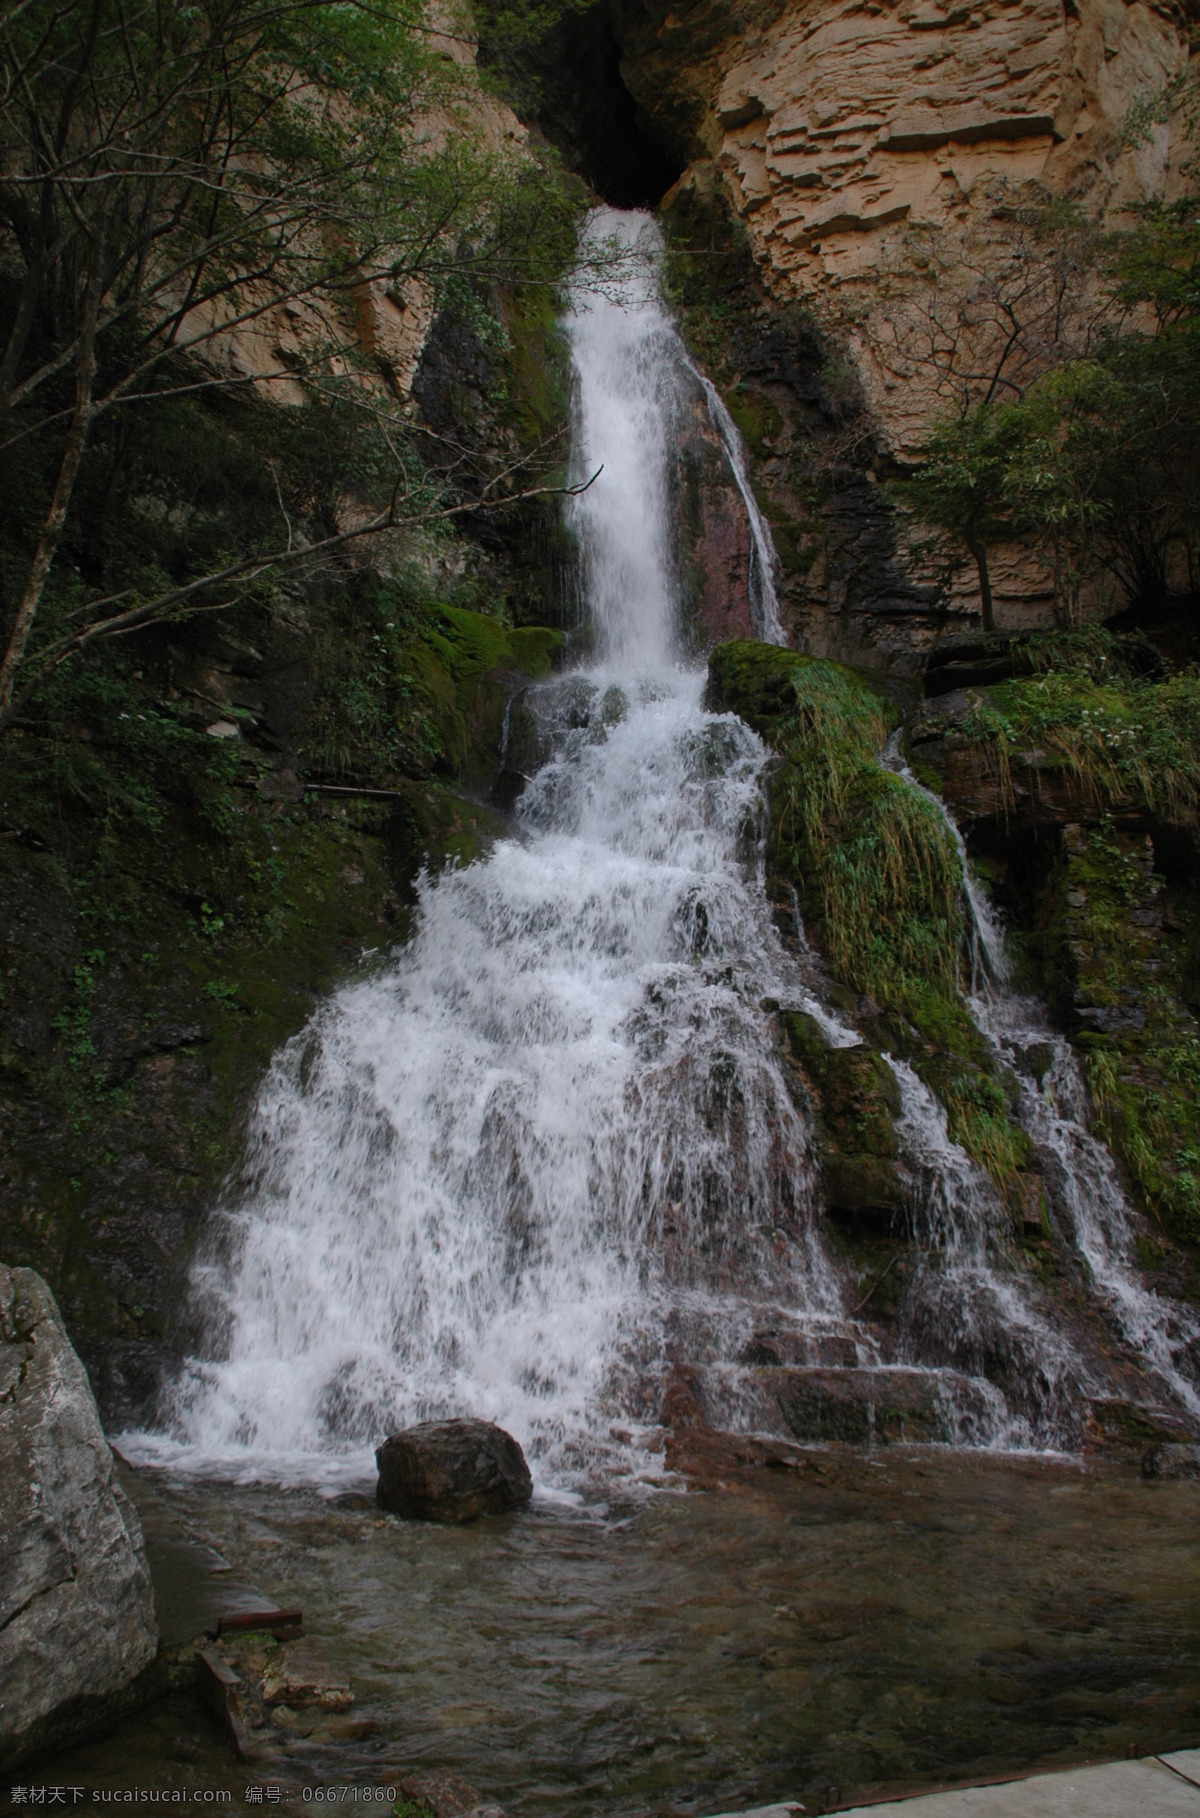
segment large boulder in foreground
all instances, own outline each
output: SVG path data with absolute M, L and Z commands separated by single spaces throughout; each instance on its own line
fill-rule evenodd
M 140 1524 L 120 1485 L 85 1371 L 71 1345 L 50 1289 L 32 1269 L 0 1267 L 0 1768 L 79 1738 L 115 1720 L 139 1700 L 137 1684 L 158 1652 L 153 1595 Z
M 499 1512 L 523 1505 L 532 1498 L 532 1479 L 519 1443 L 499 1427 L 479 1420 L 458 1419 L 421 1423 L 388 1438 L 375 1454 L 379 1473 L 377 1500 L 381 1507 L 407 1518 L 449 1522 L 469 1522 L 486 1513 Z

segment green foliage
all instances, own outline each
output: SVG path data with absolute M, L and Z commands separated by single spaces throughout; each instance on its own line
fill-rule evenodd
M 962 724 L 967 736 L 983 741 L 1008 791 L 1012 753 L 1038 747 L 1084 781 L 1094 802 L 1105 807 L 1131 806 L 1149 810 L 1179 824 L 1195 823 L 1200 802 L 1200 676 L 1183 672 L 1161 681 L 1140 681 L 1121 674 L 1099 636 L 1084 640 L 1077 669 L 1055 667 L 1032 677 L 1018 678 L 985 691 Z M 1059 663 L 1068 652 L 1058 646 Z
M 810 932 L 818 939 L 839 980 L 892 1014 L 893 1048 L 906 1053 L 946 1107 L 951 1135 L 1002 1183 L 1028 1159 L 1028 1143 L 1013 1121 L 989 1046 L 974 1023 L 964 998 L 962 872 L 956 844 L 938 807 L 924 792 L 880 762 L 882 747 L 898 717 L 891 705 L 852 670 L 769 646 L 743 642 L 718 647 L 710 662 L 711 697 L 745 717 L 775 747 L 780 761 L 771 778 L 772 864 L 797 890 Z
M 7 723 L 17 672 L 36 681 L 60 655 L 74 658 L 78 638 L 125 634 L 129 614 L 173 616 L 270 595 L 278 578 L 321 566 L 305 552 L 340 531 L 348 498 L 361 522 L 423 523 L 448 505 L 446 475 L 434 472 L 362 315 L 365 300 L 449 307 L 506 342 L 485 292 L 499 284 L 550 296 L 573 252 L 583 198 L 552 158 L 493 144 L 480 118 L 473 71 L 439 53 L 416 6 L 243 1 L 158 15 L 126 0 L 90 0 L 76 9 L 30 0 L 0 34 L 0 220 L 15 254 L 0 275 L 0 299 L 13 324 L 0 369 L 0 482 L 11 502 L 0 544 L 0 627 L 12 636 L 0 673 L 0 725 Z M 258 451 L 240 490 L 218 482 L 223 453 L 253 417 Z M 251 345 L 255 385 L 212 339 L 234 329 Z M 240 564 L 244 573 L 196 591 L 199 581 Z M 53 117 L 58 136 L 52 157 L 41 123 Z M 262 398 L 272 392 L 294 408 L 271 412 Z
M 1019 456 L 1022 419 L 1014 405 L 983 404 L 969 414 L 941 421 L 920 449 L 920 465 L 912 475 L 896 484 L 897 495 L 922 522 L 962 540 L 969 549 L 973 542 L 989 542 L 1012 531 L 1014 510 L 1010 480 L 1013 463 Z
M 920 450 L 917 468 L 895 488 L 901 500 L 951 551 L 965 551 L 975 561 L 984 598 L 985 629 L 991 629 L 987 550 L 999 539 L 1019 538 L 1038 549 L 1052 575 L 1061 623 L 1078 625 L 1088 593 L 1104 598 L 1116 586 L 1131 599 L 1152 602 L 1200 589 L 1200 526 L 1194 506 L 1200 481 L 1200 225 L 1193 200 L 1141 209 L 1134 227 L 1089 241 L 1090 262 L 1079 280 L 1099 290 L 1099 328 L 1080 350 L 1060 349 L 1016 394 L 964 402 L 958 413 L 939 422 Z
M 1133 989 L 1145 1020 L 1106 1034 L 1085 1032 L 1077 1038 L 1102 1135 L 1123 1160 L 1146 1206 L 1168 1232 L 1193 1244 L 1200 1243 L 1200 1031 L 1181 1000 L 1181 955 L 1178 941 L 1166 930 L 1157 933 L 1149 954 L 1140 916 L 1146 901 L 1145 876 L 1135 844 L 1103 822 L 1068 859 L 1056 888 L 1081 903 L 1068 930 L 1049 929 L 1050 952 L 1055 935 L 1070 942 L 1064 955 L 1075 986 L 1091 1003 L 1118 1004 Z

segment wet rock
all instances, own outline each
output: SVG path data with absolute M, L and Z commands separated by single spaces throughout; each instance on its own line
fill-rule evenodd
M 840 1156 L 835 1154 L 827 1158 L 823 1178 L 827 1212 L 847 1223 L 895 1232 L 911 1212 L 906 1189 L 893 1159 L 867 1155 Z
M 158 1641 L 152 1589 L 139 1521 L 122 1490 L 86 1374 L 68 1339 L 52 1294 L 34 1270 L 0 1268 L 0 1643 L 0 1765 L 9 1766 L 36 1752 L 67 1743 L 113 1722 L 141 1700 Z
M 1174 1412 L 1139 1402 L 1111 1397 L 1096 1397 L 1090 1402 L 1084 1429 L 1084 1456 L 1104 1456 L 1131 1463 L 1140 1462 L 1144 1475 L 1187 1475 L 1179 1467 L 1185 1454 L 1194 1450 L 1200 1435 L 1195 1423 Z M 1147 1459 L 1156 1461 L 1148 1470 Z M 1162 1470 L 1156 1465 L 1161 1457 Z
M 827 1211 L 849 1224 L 894 1231 L 903 1225 L 909 1210 L 907 1189 L 897 1165 L 898 1146 L 894 1122 L 901 1109 L 897 1079 L 880 1054 L 865 1045 L 834 1049 L 813 1017 L 799 1012 L 787 1015 L 785 1029 L 790 1056 L 803 1077 L 819 1119 L 823 1151 L 823 1184 Z
M 771 1391 L 791 1433 L 802 1442 L 840 1442 L 858 1445 L 906 1443 L 948 1443 L 956 1439 L 957 1410 L 968 1409 L 979 1387 L 957 1372 L 897 1367 L 873 1368 L 803 1368 L 761 1372 L 765 1386 Z
M 350 1707 L 354 1700 L 349 1680 L 329 1663 L 310 1642 L 299 1641 L 285 1645 L 268 1659 L 262 1675 L 262 1699 L 266 1706 L 285 1705 L 292 1709 L 313 1706 L 329 1711 L 341 1711 Z
M 375 1454 L 379 1472 L 377 1500 L 381 1507 L 407 1518 L 454 1522 L 470 1521 L 481 1515 L 520 1507 L 532 1498 L 532 1478 L 519 1444 L 500 1428 L 487 1422 L 466 1419 L 421 1423 L 387 1439 Z
M 504 1818 L 501 1807 L 484 1801 L 477 1790 L 459 1776 L 443 1771 L 425 1770 L 407 1777 L 399 1784 L 401 1799 L 428 1808 L 435 1818 Z
M 216 1649 L 202 1647 L 195 1656 L 196 1682 L 201 1699 L 228 1732 L 239 1756 L 245 1758 L 251 1755 L 250 1722 L 247 1710 L 247 1689 L 242 1679 Z
M 265 1630 L 222 1637 L 216 1647 L 201 1649 L 196 1656 L 197 1686 L 204 1701 L 227 1729 L 239 1755 L 250 1760 L 270 1755 L 278 1745 L 280 1734 L 318 1739 L 323 1745 L 369 1733 L 372 1722 L 346 1718 L 355 1700 L 348 1679 L 307 1640 L 281 1644 Z
M 1157 1443 L 1142 1456 L 1141 1469 L 1143 1477 L 1162 1479 L 1182 1479 L 1200 1481 L 1200 1445 L 1176 1443 Z
M 733 482 L 724 446 L 713 424 L 703 392 L 697 384 L 677 430 L 673 480 L 683 554 L 681 568 L 685 581 L 685 615 L 693 641 L 700 649 L 725 640 L 755 636 L 750 593 L 751 540 L 745 507 Z

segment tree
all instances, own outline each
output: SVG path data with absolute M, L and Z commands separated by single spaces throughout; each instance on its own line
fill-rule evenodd
M 0 250 L 12 279 L 0 371 L 0 460 L 27 512 L 29 561 L 8 579 L 6 647 L 0 665 L 0 731 L 42 675 L 93 640 L 126 633 L 160 617 L 218 607 L 266 571 L 310 562 L 346 542 L 462 508 L 430 486 L 402 407 L 361 345 L 355 317 L 368 293 L 385 291 L 401 304 L 468 280 L 548 281 L 573 242 L 578 203 L 559 179 L 518 150 L 489 146 L 471 70 L 441 53 L 413 0 L 204 0 L 190 5 L 148 0 L 22 0 L 0 25 Z M 363 414 L 390 454 L 391 476 L 357 520 L 298 536 L 281 492 L 279 534 L 196 575 L 166 578 L 105 598 L 54 572 L 88 449 L 101 427 L 169 400 L 285 385 Z M 230 367 L 230 337 L 266 336 L 282 307 L 302 325 L 286 360 Z M 480 487 L 475 506 L 494 507 L 515 477 L 508 471 Z
M 998 404 L 995 384 L 980 398 L 967 393 L 917 450 L 914 472 L 897 489 L 918 519 L 966 549 L 979 574 L 984 630 L 994 627 L 987 544 L 1019 537 L 1042 556 L 1053 576 L 1058 616 L 1069 625 L 1081 620 L 1086 593 L 1116 584 L 1126 599 L 1152 605 L 1200 590 L 1200 526 L 1194 506 L 1200 484 L 1200 227 L 1193 199 L 1142 208 L 1127 227 L 1092 239 L 1091 267 L 1081 269 L 1081 282 L 1095 298 L 1089 335 L 1081 347 L 1064 341 L 1057 355 L 1017 379 L 1000 375 L 1012 401 Z
M 996 541 L 1013 534 L 1014 514 L 1009 494 L 1009 473 L 1020 423 L 1013 408 L 989 403 L 940 424 L 920 450 L 920 462 L 913 474 L 897 487 L 901 499 L 917 517 L 951 543 L 964 545 L 975 564 L 980 592 L 982 623 L 985 634 L 995 632 L 995 621 L 988 548 Z

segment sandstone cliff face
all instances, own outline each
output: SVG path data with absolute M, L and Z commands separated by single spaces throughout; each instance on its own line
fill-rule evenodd
M 624 75 L 640 104 L 691 160 L 680 189 L 724 191 L 747 233 L 765 290 L 777 305 L 805 305 L 849 358 L 885 452 L 903 461 L 940 407 L 980 391 L 999 354 L 1014 299 L 1029 320 L 1042 313 L 1063 333 L 1062 309 L 1080 314 L 1088 301 L 1070 287 L 1056 300 L 1043 253 L 1013 229 L 1014 211 L 1039 190 L 1072 199 L 1094 216 L 1115 223 L 1132 204 L 1176 193 L 1183 147 L 1178 128 L 1159 126 L 1135 149 L 1123 143 L 1122 124 L 1135 99 L 1158 90 L 1187 64 L 1187 26 L 1178 8 L 1130 0 L 785 0 L 783 7 L 738 9 L 702 2 L 665 15 L 643 12 L 627 27 Z M 998 556 L 997 597 L 1001 629 L 1046 622 L 1051 607 L 1047 582 L 1017 550 Z M 977 606 L 969 584 L 954 604 L 967 617 Z M 1050 330 L 1036 324 L 1028 338 L 1045 343 Z M 869 656 L 869 635 L 846 654 Z
M 920 291 L 962 258 L 961 283 L 1006 242 L 998 227 L 1015 190 L 1034 182 L 1111 219 L 1132 204 L 1173 192 L 1181 147 L 1168 126 L 1157 127 L 1137 149 L 1122 143 L 1122 122 L 1137 97 L 1160 89 L 1187 61 L 1187 41 L 1178 9 L 1117 0 L 989 0 L 974 5 L 932 0 L 833 0 L 832 4 L 788 4 L 778 17 L 699 50 L 708 93 L 693 114 L 692 151 L 714 160 L 748 232 L 768 286 L 777 297 L 837 302 L 842 319 L 863 324 L 855 345 L 868 393 L 894 447 L 902 449 L 924 422 L 933 375 L 891 370 L 887 355 L 897 284 Z M 647 109 L 656 105 L 649 86 L 687 55 L 687 21 L 670 14 L 656 32 L 658 53 L 631 59 L 628 78 Z M 934 230 L 943 241 L 936 274 L 921 263 L 918 236 Z
M 227 301 L 191 311 L 180 340 L 204 339 L 204 359 L 220 376 L 253 382 L 261 394 L 277 404 L 300 404 L 307 394 L 295 376 L 322 346 L 341 346 L 347 352 L 333 357 L 334 370 L 369 375 L 399 399 L 408 397 L 434 317 L 435 301 L 432 284 L 419 273 L 399 283 L 385 274 L 389 254 L 384 247 L 376 261 L 379 272 L 366 272 L 341 309 L 325 298 L 274 299 L 269 292 L 235 294 Z M 466 139 L 491 154 L 519 160 L 527 156 L 529 132 L 509 107 L 481 87 L 476 76 L 476 44 L 469 12 L 456 0 L 432 0 L 425 13 L 430 22 L 429 49 L 462 71 L 460 99 L 442 109 L 430 110 L 412 123 L 414 148 L 436 155 L 453 139 Z M 223 318 L 230 323 L 227 332 L 211 333 Z

